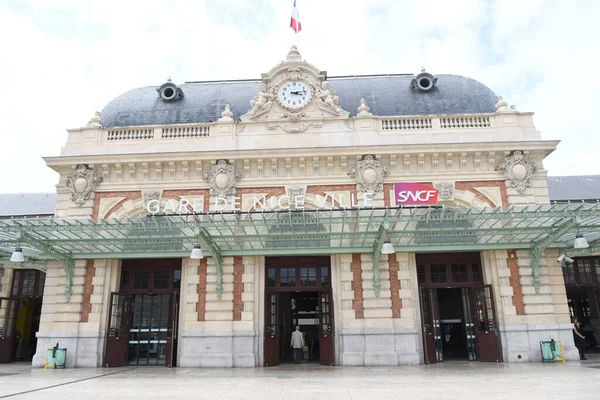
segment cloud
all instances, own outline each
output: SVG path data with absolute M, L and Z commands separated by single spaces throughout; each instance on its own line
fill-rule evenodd
M 162 84 L 170 75 L 177 84 L 182 81 L 257 78 L 282 59 L 295 38 L 288 26 L 292 2 L 279 0 L 193 1 L 148 1 L 13 0 L 0 3 L 0 34 L 3 39 L 3 58 L 0 67 L 3 143 L 0 163 L 2 192 L 52 191 L 59 177 L 44 165 L 41 156 L 57 156 L 66 138 L 65 129 L 81 126 L 97 111 L 121 93 L 137 87 Z M 594 55 L 595 40 L 600 34 L 595 16 L 600 15 L 600 3 L 585 0 L 566 2 L 548 0 L 508 1 L 385 1 L 297 0 L 303 27 L 299 39 L 300 50 L 305 58 L 331 75 L 390 73 L 415 73 L 423 66 L 433 73 L 450 73 L 468 76 L 483 82 L 522 111 L 534 111 L 536 124 L 545 139 L 562 139 L 559 151 L 549 157 L 545 165 L 551 174 L 600 174 L 600 158 L 595 117 L 599 84 L 593 75 L 600 67 L 600 59 Z

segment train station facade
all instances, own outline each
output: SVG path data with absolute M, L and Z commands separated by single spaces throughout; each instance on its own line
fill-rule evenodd
M 551 203 L 543 160 L 558 147 L 558 141 L 543 140 L 530 112 L 519 112 L 481 83 L 463 76 L 431 74 L 333 77 L 303 60 L 294 46 L 283 60 L 256 80 L 174 83 L 136 89 L 117 97 L 83 127 L 70 130 L 60 156 L 45 158 L 46 164 L 60 174 L 54 213 L 36 218 L 0 219 L 0 244 L 2 269 L 0 312 L 3 362 L 28 354 L 34 366 L 44 366 L 46 351 L 57 343 L 68 349 L 67 365 L 81 367 L 151 365 L 194 367 L 243 367 L 272 366 L 291 361 L 290 336 L 297 325 L 304 334 L 303 361 L 331 365 L 400 365 L 460 360 L 500 362 L 540 361 L 540 340 L 561 340 L 567 359 L 577 359 L 563 272 L 566 259 L 598 252 L 600 209 L 596 203 Z

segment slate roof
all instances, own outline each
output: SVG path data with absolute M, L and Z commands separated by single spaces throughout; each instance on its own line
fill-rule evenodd
M 396 116 L 448 114 L 494 113 L 497 96 L 486 86 L 475 80 L 466 77 L 454 75 L 437 75 L 438 79 L 435 88 L 425 93 L 409 87 L 414 75 L 370 75 L 372 76 L 328 77 L 331 86 L 339 97 L 342 108 L 354 115 L 363 97 L 372 113 L 381 116 Z M 159 86 L 151 86 L 131 90 L 112 100 L 101 112 L 102 126 L 107 127 L 174 124 L 183 123 L 201 123 L 215 121 L 220 117 L 225 105 L 229 104 L 236 120 L 250 109 L 249 102 L 258 91 L 261 80 L 245 80 L 241 81 L 191 82 L 179 85 L 185 96 L 178 100 L 169 102 L 163 101 L 156 90 Z
M 548 188 L 551 201 L 563 201 L 600 200 L 600 175 L 590 175 L 586 176 L 570 176 L 548 177 Z
M 44 216 L 53 215 L 55 211 L 57 195 L 54 193 L 18 193 L 16 194 L 0 194 L 0 218 L 14 216 Z

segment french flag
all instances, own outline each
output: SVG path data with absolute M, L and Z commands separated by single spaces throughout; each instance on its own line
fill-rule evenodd
M 294 3 L 291 18 L 290 27 L 297 33 L 301 31 L 301 24 L 298 11 L 296 5 L 296 0 L 294 0 Z

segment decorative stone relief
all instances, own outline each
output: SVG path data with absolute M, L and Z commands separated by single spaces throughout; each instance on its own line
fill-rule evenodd
M 290 204 L 295 204 L 295 201 L 297 197 L 299 197 L 303 198 L 305 195 L 305 187 L 301 186 L 289 186 L 291 187 L 286 187 L 286 193 L 290 200 Z
M 255 117 L 265 113 L 269 111 L 273 105 L 273 101 L 275 98 L 274 89 L 272 88 L 269 90 L 266 84 L 262 83 L 259 87 L 259 91 L 255 96 L 250 102 L 251 109 L 247 112 L 251 117 Z
M 433 185 L 439 192 L 439 196 L 440 200 L 447 201 L 453 200 L 454 196 L 455 182 L 446 181 L 444 182 L 434 182 Z
M 348 175 L 354 177 L 357 183 L 359 192 L 368 193 L 380 192 L 383 188 L 383 181 L 385 177 L 389 172 L 387 168 L 382 166 L 380 162 L 371 155 L 365 155 L 362 160 L 357 161 L 357 167 L 351 169 Z
M 162 197 L 162 191 L 160 190 L 143 190 L 142 193 L 142 197 L 144 206 L 147 207 L 149 201 L 155 200 L 160 201 Z
M 523 194 L 531 185 L 530 180 L 536 169 L 535 163 L 528 160 L 525 156 L 522 151 L 516 150 L 510 155 L 504 158 L 504 160 L 497 166 L 496 170 L 504 173 L 506 179 L 509 183 L 510 188 L 515 189 L 518 193 Z
M 97 174 L 95 170 L 88 167 L 87 165 L 79 164 L 73 174 L 74 175 L 67 177 L 66 184 L 71 193 L 71 200 L 80 207 L 88 201 L 92 199 L 92 196 L 97 185 L 103 181 L 103 178 Z
M 339 105 L 339 98 L 331 88 L 328 81 L 324 81 L 321 83 L 321 87 L 316 89 L 316 105 L 322 110 L 338 115 L 343 111 Z
M 101 123 L 102 123 L 100 115 L 100 112 L 96 111 L 94 115 L 88 122 L 86 126 L 86 128 L 100 128 L 102 127 Z
M 232 196 L 235 192 L 235 188 L 242 175 L 241 171 L 239 171 L 235 165 L 230 164 L 225 160 L 220 159 L 204 176 L 204 180 L 208 182 L 210 186 L 210 192 L 211 196 L 225 197 Z

